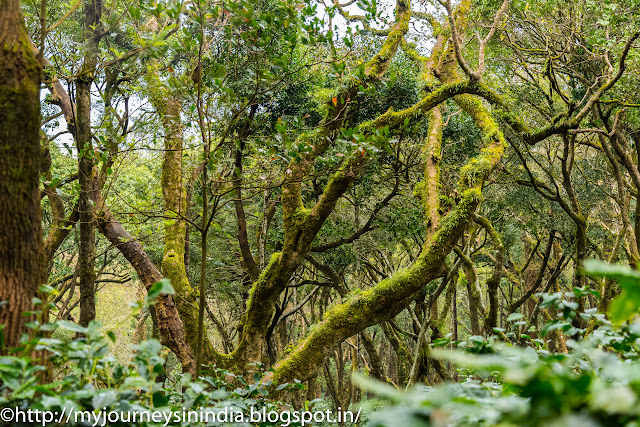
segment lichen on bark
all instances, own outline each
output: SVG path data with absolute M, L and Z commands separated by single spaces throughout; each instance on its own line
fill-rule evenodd
M 0 87 L 0 301 L 7 302 L 0 307 L 0 325 L 4 325 L 3 333 L 5 347 L 17 347 L 22 334 L 28 332 L 25 323 L 34 320 L 33 316 L 24 316 L 23 312 L 33 311 L 32 298 L 37 297 L 38 287 L 45 282 L 39 189 L 39 168 L 41 160 L 39 95 L 41 66 L 32 51 L 18 0 L 5 0 L 0 8 Z M 0 353 L 4 353 L 4 348 L 0 348 Z

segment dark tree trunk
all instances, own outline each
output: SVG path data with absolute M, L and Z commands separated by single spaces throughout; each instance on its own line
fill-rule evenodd
M 93 190 L 94 158 L 91 125 L 91 87 L 94 77 L 96 67 L 99 38 L 99 25 L 103 7 L 102 2 L 89 0 L 85 3 L 85 31 L 86 49 L 83 62 L 83 66 L 76 83 L 77 95 L 76 144 L 78 152 L 78 176 L 80 187 L 79 202 L 79 227 L 80 235 L 78 273 L 80 284 L 80 325 L 86 326 L 96 317 L 95 304 L 95 284 L 96 276 L 94 266 L 96 252 L 95 247 L 95 227 L 94 212 L 91 200 L 91 194 Z
M 87 89 L 80 89 L 85 85 L 78 82 L 78 126 L 79 176 L 80 190 L 78 206 L 80 239 L 79 246 L 79 257 L 77 269 L 80 285 L 80 318 L 79 323 L 83 326 L 87 326 L 89 322 L 95 319 L 95 284 L 96 276 L 94 267 L 95 253 L 95 227 L 93 207 L 91 203 L 91 195 L 93 179 L 93 160 L 89 157 L 92 155 L 91 132 L 89 127 L 84 137 L 80 132 L 85 121 L 88 128 L 90 124 L 90 96 Z
M 370 374 L 372 377 L 381 381 L 387 381 L 387 379 L 380 356 L 376 350 L 373 339 L 369 335 L 364 329 L 361 333 L 362 340 L 371 365 Z
M 42 238 L 39 189 L 39 169 L 41 160 L 39 94 L 41 66 L 31 48 L 25 27 L 19 0 L 0 0 L 0 300 L 7 302 L 0 307 L 0 323 L 3 327 L 4 343 L 8 348 L 16 346 L 28 320 L 22 313 L 32 309 L 32 298 L 36 296 L 39 286 L 44 283 L 43 243 Z

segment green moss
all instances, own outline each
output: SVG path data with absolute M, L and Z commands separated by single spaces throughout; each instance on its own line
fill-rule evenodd
M 368 80 L 372 80 L 379 79 L 386 70 L 389 62 L 394 55 L 408 30 L 409 25 L 409 21 L 411 17 L 411 7 L 409 1 L 399 1 L 397 11 L 397 21 L 387 37 L 384 44 L 380 50 L 366 65 L 365 70 Z
M 248 309 L 247 312 L 250 312 L 249 308 L 254 304 L 254 296 L 256 292 L 256 289 L 263 285 L 267 281 L 270 274 L 276 267 L 280 263 L 282 252 L 276 252 L 271 255 L 270 260 L 258 279 L 249 290 L 248 295 L 247 305 Z
M 490 171 L 491 167 L 491 163 L 488 159 L 480 157 L 472 159 L 472 160 L 460 169 L 460 178 L 459 187 L 466 188 L 474 187 L 481 184 Z
M 422 198 L 423 196 L 424 188 L 426 185 L 424 181 L 419 181 L 414 187 L 413 192 L 413 196 L 417 198 Z
M 308 218 L 309 217 L 310 209 L 308 209 L 304 207 L 298 207 L 300 208 L 296 209 L 294 213 L 290 215 L 290 219 L 291 219 L 293 225 L 298 226 L 303 226 Z
M 439 203 L 441 210 L 447 210 L 454 206 L 455 202 L 454 199 L 448 196 L 444 195 L 439 195 Z

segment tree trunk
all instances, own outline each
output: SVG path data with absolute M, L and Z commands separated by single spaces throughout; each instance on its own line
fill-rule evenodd
M 78 163 L 80 191 L 78 204 L 79 218 L 79 232 L 80 236 L 79 249 L 78 271 L 80 294 L 80 325 L 87 326 L 89 322 L 95 319 L 95 284 L 96 276 L 94 267 L 95 253 L 95 227 L 93 207 L 91 201 L 91 193 L 93 189 L 93 150 L 91 140 L 90 115 L 91 106 L 90 95 L 90 81 L 77 81 L 77 135 Z
M 85 30 L 86 50 L 84 56 L 82 69 L 76 83 L 77 97 L 76 107 L 77 111 L 76 126 L 76 147 L 78 151 L 78 176 L 80 187 L 79 199 L 78 203 L 80 240 L 79 247 L 78 274 L 80 285 L 80 325 L 86 326 L 96 317 L 95 304 L 95 284 L 96 276 L 94 266 L 96 253 L 95 244 L 95 220 L 91 194 L 93 190 L 94 160 L 91 125 L 91 88 L 94 78 L 97 60 L 98 46 L 100 38 L 98 34 L 103 5 L 102 2 L 87 0 L 85 4 Z
M 7 302 L 0 307 L 0 321 L 5 347 L 16 347 L 29 319 L 21 314 L 32 309 L 32 298 L 36 297 L 38 288 L 45 281 L 40 206 L 39 181 L 39 169 L 41 160 L 40 133 L 40 112 L 39 95 L 41 67 L 30 45 L 19 0 L 0 0 L 0 300 Z

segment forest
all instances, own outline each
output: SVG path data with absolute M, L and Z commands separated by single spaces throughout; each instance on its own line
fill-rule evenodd
M 126 425 L 523 426 L 640 426 L 640 180 L 640 0 L 0 0 L 0 425 Z

